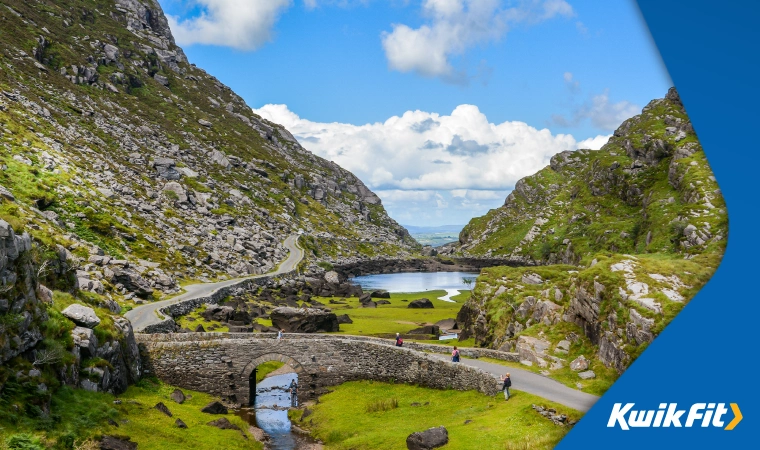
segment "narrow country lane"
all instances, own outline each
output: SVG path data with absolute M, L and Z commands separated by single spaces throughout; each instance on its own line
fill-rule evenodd
M 303 258 L 304 254 L 303 250 L 297 246 L 298 235 L 291 235 L 282 243 L 290 252 L 288 258 L 274 271 L 264 274 L 212 283 L 202 283 L 185 286 L 185 293 L 170 299 L 142 305 L 136 307 L 124 315 L 131 322 L 135 332 L 140 332 L 148 326 L 160 323 L 163 319 L 159 317 L 159 310 L 169 305 L 188 300 L 209 295 L 219 289 L 234 285 L 248 279 L 284 274 L 294 270 Z
M 512 382 L 512 390 L 524 391 L 586 413 L 596 402 L 600 397 L 565 386 L 559 382 L 531 371 L 473 359 L 463 358 L 460 363 L 475 367 L 492 374 L 496 379 L 509 371 Z M 451 359 L 446 355 L 434 355 L 443 359 Z

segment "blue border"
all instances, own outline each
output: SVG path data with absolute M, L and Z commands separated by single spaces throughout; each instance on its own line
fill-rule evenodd
M 721 2 L 660 0 L 638 0 L 640 9 L 695 128 L 728 205 L 729 221 L 728 247 L 722 263 L 714 277 L 562 441 L 557 448 L 613 448 L 617 449 L 688 448 L 760 448 L 760 440 L 756 435 L 760 413 L 757 401 L 760 390 L 760 371 L 756 372 L 749 366 L 759 361 L 760 339 L 760 255 L 760 215 L 758 211 L 760 191 L 760 91 L 757 86 L 760 79 L 760 2 L 725 1 Z M 645 409 L 656 409 L 661 402 L 678 402 L 681 409 L 698 402 L 738 403 L 744 418 L 732 432 L 714 428 L 642 428 L 626 431 L 606 425 L 615 402 L 633 402 Z

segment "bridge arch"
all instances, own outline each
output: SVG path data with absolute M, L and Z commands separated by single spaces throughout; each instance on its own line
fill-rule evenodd
M 267 362 L 276 361 L 280 362 L 290 367 L 297 374 L 300 383 L 300 376 L 304 371 L 303 366 L 292 357 L 278 353 L 269 352 L 256 357 L 243 367 L 239 375 L 239 380 L 248 380 L 247 392 L 248 390 L 247 402 L 250 406 L 254 404 L 256 392 L 256 383 L 257 367 L 262 364 Z

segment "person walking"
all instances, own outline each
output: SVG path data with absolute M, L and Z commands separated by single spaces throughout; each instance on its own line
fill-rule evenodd
M 283 338 L 283 336 L 284 330 L 282 329 L 281 328 L 278 332 L 277 336 L 277 340 L 282 340 Z
M 296 407 L 298 406 L 298 402 L 297 393 L 298 386 L 295 379 L 290 382 L 289 390 L 291 397 L 291 407 Z
M 456 345 L 453 347 L 452 356 L 452 362 L 460 362 L 460 353 Z
M 396 340 L 395 344 L 397 347 L 401 347 L 403 344 L 403 340 L 398 332 L 397 334 L 396 332 Z
M 509 400 L 510 396 L 509 389 L 510 388 L 512 383 L 511 382 L 510 373 L 507 373 L 499 379 L 503 382 L 503 388 L 505 399 L 506 400 L 504 401 Z

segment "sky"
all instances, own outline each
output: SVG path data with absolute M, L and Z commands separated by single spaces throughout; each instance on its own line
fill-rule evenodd
M 548 165 L 551 156 L 561 151 L 601 147 L 621 122 L 638 113 L 651 99 L 663 98 L 671 82 L 634 0 L 579 1 L 558 0 L 159 0 L 168 18 L 175 38 L 191 61 L 224 82 L 245 99 L 254 112 L 289 129 L 305 148 L 350 170 L 380 196 L 390 215 L 402 224 L 422 226 L 462 224 L 501 205 L 516 182 Z

